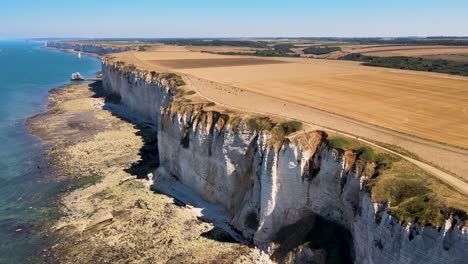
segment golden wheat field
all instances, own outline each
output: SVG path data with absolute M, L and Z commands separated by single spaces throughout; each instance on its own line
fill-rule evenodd
M 115 55 L 120 59 L 147 69 L 165 69 L 193 76 L 242 90 L 245 90 L 337 114 L 372 124 L 419 137 L 468 149 L 468 78 L 441 74 L 408 71 L 362 66 L 355 62 L 330 60 L 319 60 L 300 58 L 281 58 L 269 59 L 234 56 L 224 56 L 190 51 L 182 47 L 166 47 L 150 52 L 128 52 Z M 214 94 L 222 92 L 218 89 L 213 89 Z
M 413 56 L 436 55 L 461 54 L 468 53 L 468 47 L 464 46 L 444 46 L 440 45 L 426 46 L 420 46 L 412 45 L 414 46 L 400 45 L 390 45 L 370 46 L 366 46 L 357 45 L 353 46 L 345 46 L 342 48 L 344 52 L 349 53 L 361 53 L 366 55 L 379 56 Z

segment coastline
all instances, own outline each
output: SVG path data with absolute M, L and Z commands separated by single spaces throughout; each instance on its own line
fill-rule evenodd
M 200 144 L 199 138 L 190 134 L 191 139 L 186 136 L 187 134 L 177 134 L 179 131 L 186 131 L 187 128 L 192 129 L 192 124 L 189 119 L 184 119 L 193 109 L 183 109 L 181 113 L 176 101 L 172 106 L 177 108 L 166 108 L 166 111 L 160 117 L 158 112 L 151 112 L 162 108 L 164 102 L 161 102 L 165 95 L 174 93 L 165 84 L 166 78 L 160 82 L 151 82 L 147 80 L 154 80 L 154 74 L 150 76 L 151 78 L 145 77 L 139 70 L 129 71 L 125 68 L 113 68 L 105 60 L 103 64 L 105 91 L 114 96 L 102 104 L 96 103 L 95 101 L 84 103 L 81 100 L 79 104 L 76 100 L 96 98 L 100 96 L 72 96 L 57 105 L 59 106 L 65 103 L 65 109 L 54 109 L 55 114 L 62 112 L 61 114 L 72 115 L 77 111 L 90 110 L 89 107 L 91 103 L 93 106 L 101 106 L 102 109 L 111 113 L 115 117 L 123 116 L 130 119 L 138 116 L 134 114 L 139 114 L 139 117 L 142 121 L 145 116 L 158 116 L 158 121 L 161 120 L 155 130 L 150 130 L 155 127 L 150 121 L 146 125 L 149 133 L 144 133 L 141 127 L 133 127 L 138 130 L 135 132 L 138 136 L 141 136 L 143 143 L 138 153 L 140 159 L 134 160 L 129 167 L 112 164 L 104 159 L 103 161 L 100 156 L 92 156 L 100 153 L 92 148 L 102 143 L 102 141 L 111 140 L 112 138 L 100 137 L 98 141 L 83 139 L 78 145 L 82 143 L 89 143 L 87 146 L 80 148 L 86 152 L 87 155 L 78 155 L 76 158 L 75 155 L 58 155 L 58 157 L 65 156 L 68 161 L 69 168 L 65 166 L 65 170 L 78 166 L 76 170 L 70 170 L 72 175 L 90 174 L 80 168 L 91 168 L 96 169 L 94 165 L 99 166 L 105 164 L 108 170 L 111 166 L 120 172 L 122 169 L 126 174 L 119 174 L 118 176 L 122 179 L 117 183 L 115 178 L 117 174 L 113 173 L 106 174 L 103 177 L 98 167 L 97 173 L 92 173 L 88 176 L 101 176 L 103 179 L 92 187 L 98 190 L 98 192 L 92 192 L 93 188 L 85 188 L 87 191 L 76 190 L 70 196 L 69 203 L 65 202 L 66 198 L 62 199 L 63 208 L 72 213 L 60 219 L 65 221 L 65 224 L 61 224 L 60 220 L 55 226 L 55 230 L 59 230 L 61 238 L 66 238 L 67 242 L 61 243 L 61 241 L 48 250 L 45 255 L 54 260 L 58 257 L 63 257 L 58 260 L 61 262 L 71 261 L 73 259 L 65 257 L 80 255 L 80 259 L 88 257 L 88 255 L 81 255 L 83 251 L 88 252 L 96 248 L 100 251 L 92 254 L 93 260 L 97 258 L 99 260 L 115 260 L 124 258 L 129 255 L 129 260 L 140 261 L 136 256 L 145 255 L 142 261 L 151 262 L 157 261 L 166 261 L 167 262 L 206 262 L 230 259 L 226 262 L 234 262 L 234 260 L 240 260 L 242 256 L 249 258 L 256 253 L 255 250 L 244 247 L 244 251 L 241 248 L 227 249 L 227 255 L 209 256 L 207 259 L 205 254 L 203 259 L 198 260 L 197 257 L 193 252 L 195 251 L 189 246 L 185 248 L 182 253 L 177 254 L 175 260 L 171 257 L 170 259 L 161 259 L 161 249 L 154 249 L 153 241 L 156 236 L 157 239 L 162 234 L 157 232 L 162 230 L 154 230 L 154 224 L 145 228 L 146 232 L 154 232 L 149 236 L 141 229 L 141 222 L 132 218 L 132 216 L 138 218 L 138 215 L 131 211 L 130 207 L 148 210 L 150 208 L 156 208 L 156 212 L 160 209 L 158 207 L 162 198 L 156 201 L 156 207 L 152 203 L 155 194 L 146 197 L 145 199 L 141 198 L 145 193 L 139 193 L 133 196 L 138 198 L 137 200 L 125 200 L 137 191 L 131 189 L 122 189 L 124 184 L 137 182 L 141 189 L 148 190 L 148 185 L 151 185 L 151 176 L 144 179 L 156 164 L 147 164 L 144 160 L 157 162 L 161 159 L 161 167 L 155 172 L 156 180 L 161 179 L 163 183 L 166 180 L 174 178 L 170 176 L 175 175 L 179 181 L 184 176 L 187 185 L 192 186 L 194 175 L 196 175 L 196 180 L 208 185 L 200 187 L 199 193 L 203 197 L 206 190 L 215 191 L 214 194 L 217 195 L 216 191 L 224 190 L 225 185 L 231 187 L 232 184 L 223 184 L 222 180 L 218 182 L 223 185 L 213 188 L 212 182 L 205 179 L 203 174 L 198 175 L 197 172 L 204 171 L 204 164 L 208 164 L 221 155 L 212 155 L 212 147 L 207 153 L 205 148 L 199 148 L 199 146 L 205 146 L 206 143 L 211 146 L 224 148 L 224 144 L 214 145 L 213 142 L 221 142 L 217 140 L 212 140 L 210 131 L 207 138 L 203 135 L 203 140 L 208 140 Z M 326 143 L 320 148 L 321 154 L 318 155 L 328 155 L 330 158 L 320 159 L 324 163 L 320 165 L 322 168 L 317 177 L 331 181 L 327 185 L 340 186 L 341 190 L 347 189 L 355 193 L 352 196 L 361 200 L 339 200 L 346 197 L 338 196 L 338 202 L 334 200 L 332 202 L 328 201 L 324 209 L 326 214 L 330 207 L 329 205 L 333 203 L 341 206 L 342 201 L 346 208 L 337 208 L 338 213 L 348 210 L 348 208 L 354 208 L 352 204 L 346 204 L 351 201 L 351 203 L 360 203 L 364 209 L 369 211 L 363 215 L 368 217 L 362 217 L 361 213 L 355 214 L 355 211 L 350 211 L 342 226 L 351 225 L 354 245 L 359 245 L 360 248 L 356 252 L 362 255 L 358 259 L 364 259 L 372 255 L 375 259 L 390 259 L 386 252 L 382 253 L 383 248 L 402 248 L 400 251 L 392 252 L 391 255 L 396 257 L 407 252 L 413 252 L 414 250 L 419 250 L 420 244 L 419 242 L 433 239 L 434 231 L 440 238 L 437 243 L 433 243 L 437 250 L 440 251 L 432 256 L 425 255 L 424 258 L 446 259 L 446 258 L 458 259 L 458 254 L 463 255 L 463 246 L 454 245 L 455 250 L 453 256 L 448 256 L 446 251 L 449 248 L 439 243 L 454 236 L 458 236 L 462 244 L 466 241 L 464 233 L 463 220 L 453 219 L 444 220 L 440 223 L 440 229 L 431 228 L 430 226 L 419 225 L 420 223 L 414 223 L 405 227 L 404 224 L 396 221 L 388 214 L 385 211 L 383 217 L 386 219 L 383 223 L 380 220 L 378 222 L 376 217 L 379 212 L 376 212 L 376 203 L 373 203 L 369 195 L 371 193 L 359 186 L 362 185 L 356 183 L 361 179 L 360 169 L 358 168 L 347 176 L 348 179 L 343 187 L 343 182 L 334 177 L 327 177 L 327 175 L 339 175 L 342 176 L 344 171 L 346 173 L 346 167 L 343 164 L 346 164 L 346 157 L 342 161 L 336 159 L 339 157 L 334 150 L 330 152 L 329 146 Z M 294 191 L 283 191 L 281 189 L 276 189 L 274 195 L 283 195 L 282 202 L 293 201 L 297 204 L 297 201 L 304 201 L 300 199 L 306 196 L 309 197 L 310 192 L 307 188 L 310 185 L 304 185 L 304 179 L 298 179 L 297 183 L 302 182 L 299 185 L 289 189 Z M 298 160 L 296 157 L 287 153 L 285 150 L 278 156 L 282 165 L 290 165 L 281 167 L 281 170 L 268 171 L 267 176 L 274 175 L 282 178 L 284 185 L 291 183 L 290 160 Z M 199 221 L 206 222 L 206 219 L 197 218 L 192 204 L 179 195 L 167 191 L 163 185 L 161 190 L 161 182 L 155 181 L 154 188 L 177 198 L 172 202 L 183 209 L 190 209 L 187 211 Z M 224 128 L 224 119 L 218 119 L 217 113 L 208 111 L 197 117 L 201 122 L 193 123 L 197 126 L 193 128 L 194 131 L 205 131 L 203 125 L 205 121 L 207 124 L 216 124 L 215 126 Z M 374 248 L 371 245 L 367 245 L 371 241 L 376 241 L 372 239 L 376 234 L 387 233 L 388 230 L 396 226 L 401 239 L 385 239 L 389 242 Z M 167 227 L 166 225 L 163 230 L 166 231 L 170 230 L 171 234 L 166 236 L 169 242 L 164 244 L 166 247 L 171 247 L 175 239 L 176 250 L 180 250 L 181 245 L 186 244 L 187 234 L 177 234 L 177 227 L 174 230 L 173 226 Z M 232 239 L 226 234 L 212 225 L 213 229 L 199 234 L 196 238 L 204 237 L 218 242 L 228 242 Z M 152 251 L 149 253 L 147 248 L 139 253 L 139 248 L 131 248 L 129 252 L 128 245 L 144 244 L 152 247 Z M 154 219 L 155 223 L 163 221 L 171 222 L 173 224 L 174 219 L 180 220 L 180 215 L 174 217 L 167 217 L 166 211 L 162 212 L 166 218 Z M 155 155 L 151 158 L 146 158 L 145 148 L 157 145 Z M 127 146 L 112 149 L 104 148 L 115 155 L 126 154 L 118 151 L 127 150 L 133 151 L 132 149 L 126 149 Z M 104 200 L 95 196 L 101 196 L 103 183 L 106 191 L 111 191 L 110 198 Z M 191 158 L 195 152 L 201 156 L 208 155 L 206 159 L 192 162 Z M 256 237 L 258 243 L 255 244 L 263 249 L 262 242 L 267 241 L 261 233 L 259 237 Z M 325 197 L 320 192 L 313 192 L 317 197 L 310 199 L 311 201 L 319 201 Z M 245 230 L 246 225 L 249 223 L 245 221 L 237 222 L 241 224 L 240 227 L 234 225 L 235 230 Z M 280 221 L 288 216 L 288 209 L 283 214 L 277 213 L 275 217 Z M 121 225 L 128 220 L 136 225 L 124 225 L 125 228 L 131 227 L 133 230 L 123 230 Z M 190 230 L 193 239 L 193 230 L 192 222 L 189 223 L 186 220 L 183 225 L 190 225 L 184 231 Z M 148 90 L 156 94 L 150 94 L 150 97 L 157 100 L 132 100 L 133 98 L 143 99 L 148 96 Z M 291 193 L 297 193 L 297 190 L 302 188 L 302 194 L 291 200 Z M 74 209 L 83 211 L 93 208 L 93 211 L 86 215 L 79 212 L 75 214 Z M 73 241 L 73 245 L 68 244 L 71 236 L 73 238 L 78 234 L 80 238 L 79 241 Z M 131 216 L 122 220 L 120 217 L 120 211 L 124 211 Z M 184 142 L 197 142 L 194 149 L 187 150 L 190 143 L 185 144 Z M 93 91 L 99 94 L 105 94 L 100 92 L 100 86 L 91 86 Z M 85 125 L 91 132 L 100 128 L 92 125 Z M 266 189 L 264 191 L 270 195 L 267 179 L 262 181 L 262 185 L 266 183 Z M 76 246 L 82 242 L 86 245 L 79 249 L 79 252 L 74 251 Z M 421 235 L 417 237 L 416 241 L 413 236 L 413 230 L 417 230 Z M 230 198 L 232 195 L 226 195 L 226 192 L 219 192 L 222 198 Z M 124 254 L 117 257 L 114 254 L 102 255 L 114 251 Z M 72 218 L 78 222 L 67 222 L 67 216 L 74 215 Z M 108 120 L 101 118 L 99 125 L 107 126 L 105 124 Z M 305 153 L 305 159 L 308 162 L 312 160 L 307 155 L 310 155 L 310 152 Z M 125 135 L 120 135 L 114 139 L 123 139 L 128 141 Z M 304 171 L 301 171 L 294 176 L 304 177 Z M 112 245 L 109 244 L 102 246 L 103 243 L 107 243 L 110 238 L 113 241 Z M 322 173 L 328 169 L 337 170 L 331 173 Z M 90 163 L 87 159 L 98 160 L 96 164 Z M 273 225 L 265 226 L 268 233 L 275 234 L 268 229 Z M 92 136 L 97 139 L 101 133 L 106 131 L 102 131 Z M 213 246 L 204 246 L 197 243 L 198 247 L 213 248 Z M 233 137 L 217 134 L 224 139 Z M 127 244 L 122 245 L 120 237 L 125 237 L 125 241 L 122 242 Z M 135 169 L 148 166 L 140 171 L 135 171 Z M 44 134 L 54 134 L 54 129 Z M 337 162 L 343 166 L 337 167 L 333 161 Z M 87 238 L 88 233 L 94 238 L 90 240 Z M 285 208 L 280 202 L 278 208 Z M 105 179 L 108 179 L 107 183 L 112 185 L 105 185 Z M 134 177 L 135 174 L 141 176 L 139 180 L 138 177 Z M 115 126 L 112 126 L 112 131 L 115 132 Z M 377 236 L 376 239 L 382 239 L 382 236 Z M 430 222 L 437 226 L 438 222 Z M 62 232 L 62 230 L 67 230 L 68 234 Z M 112 236 L 120 236 L 115 240 Z M 311 205 L 305 204 L 305 209 Z M 109 231 L 108 226 L 114 226 Z M 285 240 L 285 245 L 291 244 Z M 223 174 L 214 172 L 213 175 Z M 176 114 L 171 116 L 172 110 Z M 179 118 L 174 118 L 175 115 L 179 115 Z M 82 199 L 83 192 L 86 197 Z M 363 229 L 362 226 L 371 227 Z M 101 242 L 92 246 L 97 241 Z M 217 252 L 221 251 L 219 249 L 214 249 Z M 266 215 L 266 219 L 272 215 Z M 146 220 L 143 221 L 143 225 L 146 224 Z M 204 243 L 203 241 L 197 241 L 198 243 Z M 246 207 L 248 212 L 251 208 Z M 182 215 L 187 216 L 184 211 Z M 125 82 L 122 82 L 122 75 Z M 232 189 L 235 193 L 238 190 Z M 451 228 L 451 231 L 444 232 Z M 164 254 L 168 253 L 167 248 Z M 416 256 L 417 259 L 423 256 Z M 65 133 L 60 131 L 60 135 Z M 299 145 L 294 145 L 292 149 Z M 87 194 L 91 189 L 91 194 Z M 187 192 L 182 192 L 184 196 Z M 106 204 L 107 208 L 101 204 Z M 181 254 L 186 254 L 183 258 Z M 124 159 L 126 161 L 130 160 L 127 158 Z M 154 89 L 154 86 L 160 89 Z M 251 144 L 245 144 L 250 147 Z M 267 151 L 274 148 L 268 148 Z M 126 204 L 124 208 L 121 205 Z M 167 203 L 164 208 L 167 209 Z M 226 246 L 223 244 L 217 246 Z M 50 122 L 42 122 L 42 123 L 50 123 Z M 315 150 L 311 150 L 313 154 Z M 230 204 L 231 200 L 227 200 Z M 101 231 L 105 233 L 101 235 Z M 173 254 L 172 250 L 169 254 Z M 157 139 L 154 135 L 157 134 Z M 135 144 L 130 144 L 133 147 Z M 148 219 L 146 214 L 145 219 Z M 307 217 L 302 219 L 307 220 Z M 408 236 L 408 241 L 405 239 Z M 156 240 L 159 243 L 161 240 Z M 181 122 L 188 122 L 185 124 Z M 154 221 L 151 219 L 147 221 Z M 216 236 L 213 237 L 214 232 Z M 107 248 L 111 246 L 112 249 Z M 367 235 L 370 239 L 366 238 Z M 338 219 L 340 222 L 342 219 Z
M 49 107 L 46 112 L 30 118 L 28 124 L 33 134 L 39 137 L 50 147 L 47 152 L 52 164 L 59 170 L 57 177 L 71 183 L 59 198 L 60 218 L 52 223 L 46 232 L 50 237 L 57 239 L 57 243 L 49 247 L 41 254 L 40 259 L 45 262 L 74 263 L 87 263 L 101 260 L 155 262 L 164 261 L 177 263 L 188 262 L 248 263 L 261 261 L 263 257 L 257 250 L 232 242 L 224 232 L 199 218 L 191 207 L 179 204 L 175 199 L 149 190 L 153 181 L 131 177 L 157 164 L 143 164 L 147 156 L 151 154 L 151 128 L 140 127 L 117 115 L 112 109 L 120 109 L 118 105 L 100 96 L 100 82 L 90 84 L 72 84 L 51 90 Z
M 59 52 L 70 53 L 77 54 L 78 52 L 72 49 L 67 49 L 52 47 L 44 46 L 46 47 L 42 47 L 43 49 L 59 51 Z M 100 57 L 101 56 L 95 53 L 83 52 L 81 52 L 82 54 L 87 56 L 99 59 Z
M 2 184 L 0 200 L 0 263 L 33 263 L 36 255 L 53 242 L 55 238 L 43 231 L 50 227 L 50 222 L 59 217 L 57 208 L 59 204 L 57 199 L 70 182 L 57 177 L 58 172 L 46 152 L 50 147 L 38 137 L 32 133 L 28 124 L 28 119 L 33 116 L 45 111 L 49 102 L 49 93 L 52 88 L 69 83 L 68 75 L 74 71 L 80 71 L 86 76 L 93 76 L 100 68 L 99 60 L 85 56 L 81 60 L 77 60 L 75 55 L 61 52 L 42 49 L 41 44 L 20 40 L 1 42 L 2 58 L 0 65 L 2 84 L 2 104 L 0 126 L 3 147 L 0 153 L 2 160 L 0 167 L 1 176 L 0 180 Z

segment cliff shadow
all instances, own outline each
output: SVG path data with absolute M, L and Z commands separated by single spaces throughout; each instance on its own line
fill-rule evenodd
M 104 102 L 103 109 L 107 110 L 114 116 L 129 123 L 133 124 L 135 129 L 137 130 L 136 135 L 141 137 L 143 141 L 143 145 L 139 152 L 140 160 L 132 164 L 129 168 L 125 169 L 126 172 L 139 178 L 146 178 L 148 174 L 154 171 L 159 165 L 159 156 L 157 136 L 157 131 L 151 124 L 136 122 L 121 103 L 121 98 L 119 95 L 108 93 L 103 89 L 102 81 L 97 81 L 89 84 L 90 89 L 94 92 L 94 98 L 104 98 Z
M 177 177 L 167 170 L 165 165 L 161 163 L 161 166 L 156 170 L 154 172 L 153 184 L 151 188 L 154 192 L 168 196 L 173 198 L 173 203 L 177 206 L 187 209 L 196 213 L 198 222 L 210 223 L 213 227 L 209 230 L 201 234 L 202 237 L 221 242 L 234 243 L 239 243 L 247 245 L 251 245 L 251 240 L 244 237 L 241 231 L 237 230 L 234 226 L 231 225 L 231 216 L 222 205 L 204 200 L 198 193 L 180 181 Z
M 107 92 L 103 89 L 103 85 L 102 80 L 98 80 L 100 81 L 96 81 L 89 84 L 90 90 L 94 92 L 93 98 L 104 98 L 106 104 L 112 103 L 113 104 L 120 104 L 121 100 L 120 96 L 116 94 L 112 94 Z
M 153 173 L 159 166 L 159 156 L 157 132 L 153 124 L 139 122 L 129 113 L 127 108 L 121 104 L 121 96 L 104 91 L 102 81 L 97 81 L 88 85 L 94 94 L 93 98 L 103 98 L 104 102 L 103 109 L 107 110 L 114 116 L 120 119 L 133 124 L 137 130 L 136 135 L 140 136 L 143 140 L 143 145 L 139 152 L 140 160 L 134 163 L 124 171 L 139 178 L 147 178 L 149 173 Z M 229 218 L 224 219 L 216 214 L 221 210 L 216 206 L 208 203 L 203 200 L 190 189 L 177 180 L 174 188 L 180 191 L 174 193 L 169 190 L 174 190 L 169 185 L 162 189 L 152 188 L 153 191 L 172 197 L 175 205 L 182 207 L 195 207 L 202 208 L 201 211 L 202 216 L 197 217 L 199 221 L 213 224 L 213 228 L 201 234 L 202 237 L 221 242 L 232 243 L 239 243 L 241 233 L 233 227 L 229 225 Z M 170 181 L 164 184 L 169 184 Z
M 354 248 L 352 236 L 349 230 L 338 224 L 328 220 L 322 216 L 312 213 L 307 215 L 295 223 L 281 228 L 274 238 L 274 242 L 280 245 L 274 251 L 271 258 L 281 264 L 288 254 L 288 253 L 301 246 L 309 247 L 313 252 L 322 252 L 321 254 L 326 259 L 326 263 L 338 263 L 349 264 L 354 263 Z
M 215 226 L 212 229 L 201 234 L 201 236 L 209 239 L 221 242 L 230 243 L 241 243 L 236 240 L 228 233 L 223 229 L 219 227 Z

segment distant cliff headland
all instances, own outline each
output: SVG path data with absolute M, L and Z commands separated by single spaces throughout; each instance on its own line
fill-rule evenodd
M 59 41 L 52 41 L 50 42 L 46 42 L 46 47 L 54 48 L 64 50 L 74 51 L 78 52 L 78 51 L 92 54 L 103 55 L 111 53 L 127 51 L 131 49 L 125 46 L 125 47 L 107 46 L 102 44 L 84 43 L 77 42 Z

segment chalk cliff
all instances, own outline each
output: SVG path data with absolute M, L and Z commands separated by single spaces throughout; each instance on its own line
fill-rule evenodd
M 49 42 L 47 43 L 47 47 L 55 48 L 59 49 L 79 51 L 83 52 L 96 54 L 99 55 L 103 55 L 111 53 L 126 51 L 130 49 L 126 47 L 116 47 L 106 46 L 95 44 L 88 44 L 71 42 L 59 41 L 52 41 L 54 42 Z
M 318 131 L 297 135 L 277 146 L 269 144 L 271 133 L 251 131 L 246 124 L 231 126 L 228 116 L 212 111 L 204 111 L 202 107 L 194 105 L 175 110 L 171 105 L 176 88 L 163 79 L 156 79 L 152 73 L 125 70 L 122 66 L 103 59 L 103 87 L 109 93 L 120 96 L 122 103 L 156 128 L 160 165 L 207 201 L 220 204 L 230 213 L 232 225 L 254 244 L 271 254 L 274 259 L 289 262 L 300 263 L 309 259 L 321 259 L 321 252 L 303 246 L 317 221 L 336 226 L 342 234 L 339 239 L 347 248 L 341 257 L 358 263 L 465 263 L 468 258 L 468 230 L 458 219 L 448 219 L 440 229 L 412 224 L 402 225 L 385 210 L 385 205 L 373 202 L 365 186 L 367 175 L 355 164 L 353 154 L 332 149 L 327 143 L 325 133 Z

